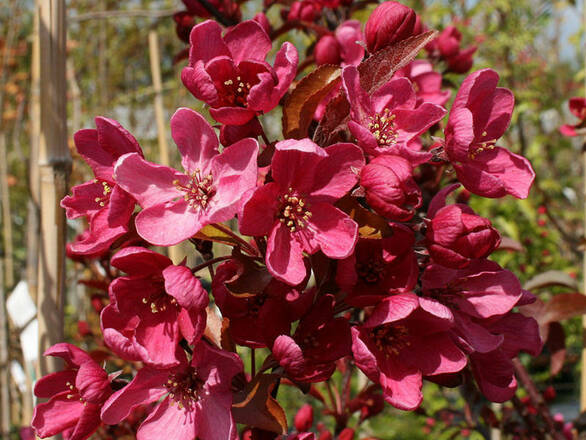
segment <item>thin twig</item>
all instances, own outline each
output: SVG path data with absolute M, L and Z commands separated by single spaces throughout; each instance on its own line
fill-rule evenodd
M 232 230 L 221 224 L 217 223 L 213 223 L 212 226 L 217 229 L 229 236 L 235 240 L 246 250 L 252 255 L 259 255 L 256 249 L 243 239 L 232 231 Z
M 91 20 L 100 19 L 123 18 L 153 18 L 153 19 L 169 17 L 176 13 L 178 11 L 169 9 L 169 10 L 152 11 L 150 10 L 136 10 L 122 11 L 118 10 L 104 11 L 99 11 L 86 13 L 68 17 L 69 22 L 81 22 Z
M 201 5 L 219 22 L 226 27 L 235 25 L 237 22 L 225 16 L 216 8 L 210 3 L 206 0 L 198 0 Z
M 232 256 L 220 256 L 222 257 L 217 257 L 209 260 L 191 269 L 191 273 L 195 273 L 207 267 L 211 267 L 212 265 L 222 261 L 232 259 Z M 212 276 L 213 278 L 213 274 L 211 274 Z

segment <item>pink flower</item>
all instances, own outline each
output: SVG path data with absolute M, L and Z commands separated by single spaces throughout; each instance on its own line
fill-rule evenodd
M 287 91 L 296 74 L 298 59 L 297 49 L 290 43 L 286 41 L 276 55 L 274 67 L 266 63 L 265 59 L 272 46 L 270 39 L 261 25 L 253 20 L 244 21 L 228 30 L 222 38 L 221 27 L 217 22 L 209 20 L 194 26 L 190 36 L 191 45 L 188 66 L 183 69 L 181 76 L 183 83 L 194 96 L 210 105 L 210 114 L 218 121 L 225 124 L 236 125 L 244 124 L 257 115 L 272 110 Z
M 503 340 L 502 344 L 495 350 L 488 352 L 481 352 L 477 351 L 470 354 L 471 369 L 482 393 L 490 400 L 496 402 L 503 402 L 512 398 L 516 389 L 516 382 L 513 365 L 511 360 L 523 351 L 535 356 L 541 352 L 542 344 L 537 323 L 533 318 L 526 317 L 518 313 L 509 313 L 503 316 L 479 322 L 490 334 L 497 335 Z
M 102 117 L 96 117 L 95 122 L 97 128 L 80 130 L 74 134 L 75 145 L 78 152 L 93 170 L 96 179 L 72 188 L 73 195 L 65 197 L 61 202 L 61 206 L 66 209 L 67 218 L 72 219 L 84 216 L 88 218 L 89 226 L 89 231 L 82 239 L 72 243 L 69 248 L 71 253 L 82 255 L 100 254 L 108 249 L 116 240 L 127 232 L 131 216 L 134 210 L 135 202 L 133 198 L 117 185 L 113 177 L 114 165 L 118 158 L 127 153 L 133 153 L 142 158 L 142 151 L 135 138 L 116 121 Z
M 361 88 L 358 70 L 353 66 L 344 67 L 342 74 L 343 86 L 351 108 L 350 119 L 348 126 L 352 134 L 357 140 L 360 147 L 367 153 L 372 156 L 383 154 L 394 154 L 404 156 L 416 165 L 426 161 L 430 158 L 429 153 L 418 153 L 409 148 L 408 144 L 444 117 L 446 111 L 443 107 L 425 102 L 417 107 L 416 96 L 412 86 L 408 79 L 404 78 L 393 79 L 370 95 Z
M 535 175 L 530 163 L 524 158 L 512 153 L 506 149 L 495 145 L 496 140 L 501 137 L 509 125 L 514 104 L 513 94 L 508 89 L 496 87 L 499 78 L 497 73 L 489 68 L 472 73 L 465 79 L 456 96 L 445 130 L 445 151 L 457 174 L 458 179 L 471 192 L 486 197 L 495 198 L 510 194 L 518 198 L 526 198 Z
M 360 174 L 360 184 L 367 202 L 378 214 L 390 220 L 399 221 L 407 221 L 411 219 L 422 202 L 421 192 L 412 175 L 412 166 L 410 162 L 402 157 L 389 154 L 384 154 L 376 157 L 363 167 Z
M 137 433 L 137 440 L 163 439 L 168 440 L 179 440 L 199 438 L 203 440 L 212 440 L 219 439 L 234 440 L 238 438 L 236 426 L 231 415 L 232 396 L 231 387 L 231 379 L 244 368 L 238 355 L 214 348 L 202 340 L 194 347 L 192 359 L 189 363 L 183 353 L 179 366 L 167 369 L 142 368 L 127 386 L 113 394 L 104 405 L 101 415 L 103 422 L 109 424 L 116 424 L 128 417 L 133 409 L 138 406 L 163 399 L 154 409 L 140 426 Z
M 186 266 L 174 266 L 170 259 L 153 251 L 138 247 L 129 247 L 122 250 L 112 257 L 111 264 L 129 275 L 115 279 L 110 285 L 109 290 L 111 302 L 101 313 L 101 324 L 105 342 L 112 350 L 126 360 L 141 361 L 152 366 L 167 367 L 179 364 L 176 353 L 180 339 L 184 338 L 193 345 L 202 335 L 206 324 L 206 313 L 205 308 L 208 304 L 208 295 L 199 281 Z
M 412 410 L 418 407 L 422 400 L 422 377 L 461 371 L 466 365 L 466 356 L 452 341 L 448 332 L 454 321 L 450 310 L 436 301 L 418 297 L 410 292 L 388 297 L 376 306 L 372 314 L 362 326 L 352 328 L 352 349 L 356 365 L 374 382 L 380 384 L 386 401 L 399 409 Z
M 416 25 L 416 14 L 412 9 L 402 4 L 395 1 L 385 1 L 376 8 L 370 15 L 366 24 L 365 32 L 368 51 L 372 53 L 386 46 L 406 39 L 415 34 L 414 30 Z
M 316 45 L 314 52 L 317 65 L 325 64 L 358 65 L 364 57 L 364 48 L 356 42 L 364 42 L 364 37 L 361 30 L 361 25 L 359 21 L 355 20 L 347 20 L 337 27 L 334 35 L 326 35 L 321 38 Z
M 314 21 L 321 13 L 322 9 L 322 6 L 320 2 L 315 0 L 304 0 L 293 2 L 288 12 L 283 10 L 282 16 L 284 15 L 283 19 L 286 21 L 294 21 L 296 20 L 310 22 Z
M 172 135 L 179 148 L 185 173 L 180 172 L 168 167 L 150 163 L 137 154 L 128 154 L 119 159 L 116 165 L 115 173 L 118 184 L 134 196 L 143 209 L 136 218 L 136 226 L 138 234 L 150 243 L 165 246 L 173 245 L 191 237 L 207 224 L 225 221 L 233 217 L 237 210 L 241 195 L 256 184 L 258 143 L 252 139 L 244 139 L 224 149 L 222 153 L 218 152 L 218 140 L 214 131 L 204 118 L 193 110 L 182 108 L 175 113 L 171 120 Z
M 572 137 L 577 135 L 576 129 L 582 129 L 586 128 L 586 99 L 579 97 L 572 97 L 569 102 L 569 108 L 573 115 L 579 119 L 578 123 L 574 125 L 565 124 L 560 127 L 560 131 L 563 135 Z
M 466 268 L 460 269 L 452 269 L 436 264 L 432 264 L 427 267 L 422 277 L 422 287 L 424 294 L 432 297 L 461 313 L 477 318 L 487 318 L 508 313 L 515 305 L 522 294 L 520 282 L 512 272 L 502 269 L 497 263 L 486 260 L 472 260 Z
M 65 370 L 47 375 L 36 382 L 34 391 L 36 396 L 42 398 L 51 398 L 48 402 L 38 404 L 35 409 L 31 425 L 40 439 L 63 433 L 65 440 L 86 440 L 101 425 L 100 414 L 101 407 L 112 392 L 108 375 L 86 352 L 70 344 L 61 343 L 53 346 L 44 353 L 45 356 L 56 356 L 62 358 L 67 364 Z
M 300 284 L 307 275 L 302 253 L 315 254 L 319 249 L 328 257 L 336 259 L 346 258 L 353 252 L 358 234 L 358 225 L 344 213 L 332 205 L 349 191 L 357 181 L 356 171 L 364 165 L 364 158 L 359 148 L 352 144 L 340 143 L 323 149 L 308 139 L 282 141 L 277 143 L 271 166 L 273 180 L 245 196 L 239 216 L 240 233 L 253 236 L 269 235 L 266 258 L 267 267 L 274 277 L 292 285 Z
M 444 60 L 447 64 L 446 72 L 451 72 L 463 74 L 469 71 L 473 64 L 473 54 L 477 51 L 477 46 L 470 46 L 464 49 L 460 48 L 462 37 L 461 32 L 454 26 L 447 26 L 440 34 L 437 38 L 426 46 L 426 50 L 434 57 Z
M 301 432 L 309 430 L 313 424 L 313 407 L 309 404 L 305 404 L 300 408 L 296 414 L 294 419 L 294 423 L 295 429 L 299 432 Z
M 428 214 L 432 220 L 428 221 L 426 236 L 426 245 L 432 258 L 444 266 L 455 268 L 462 268 L 468 266 L 472 260 L 484 258 L 491 254 L 500 244 L 500 235 L 497 230 L 493 228 L 489 220 L 479 216 L 469 207 L 463 204 L 446 205 L 442 202 L 443 206 L 434 203 L 435 211 Z
M 413 61 L 404 68 L 399 70 L 395 73 L 394 78 L 405 77 L 411 81 L 416 92 L 418 105 L 424 102 L 428 102 L 437 105 L 444 106 L 449 99 L 451 94 L 450 90 L 442 91 L 442 76 L 440 73 L 433 71 L 433 66 L 428 60 L 417 60 Z
M 302 318 L 293 336 L 283 335 L 277 337 L 273 344 L 272 351 L 273 356 L 285 370 L 288 376 L 295 381 L 304 382 L 320 382 L 329 378 L 335 370 L 335 361 L 350 354 L 351 339 L 349 322 L 343 317 L 334 318 L 334 301 L 332 295 L 324 295 L 313 306 L 309 313 Z
M 395 293 L 405 293 L 411 291 L 416 285 L 419 274 L 416 255 L 413 250 L 415 239 L 413 232 L 407 227 L 399 224 L 391 224 L 392 236 L 379 239 L 373 239 L 363 238 L 359 239 L 354 253 L 349 257 L 337 263 L 336 281 L 340 288 L 348 294 L 344 299 L 345 302 L 356 307 L 361 307 L 375 305 L 389 295 Z

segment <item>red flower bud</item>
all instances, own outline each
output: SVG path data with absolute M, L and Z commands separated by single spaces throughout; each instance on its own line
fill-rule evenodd
M 386 46 L 396 42 L 404 40 L 413 35 L 416 23 L 416 14 L 411 8 L 394 1 L 387 1 L 378 6 L 372 13 L 367 21 L 365 31 L 368 51 L 372 53 Z
M 375 158 L 361 170 L 360 183 L 364 189 L 367 203 L 379 214 L 391 220 L 400 221 L 406 221 L 412 218 L 416 210 L 421 204 L 422 200 L 420 191 L 412 176 L 412 166 L 407 160 L 401 157 L 388 154 L 384 154 Z
M 477 215 L 467 205 L 456 204 L 443 207 L 436 213 L 429 225 L 426 236 L 428 249 L 432 258 L 447 267 L 458 268 L 466 267 L 472 259 L 484 258 L 497 248 L 500 242 L 500 236 L 497 230 L 493 228 L 489 220 Z
M 309 404 L 304 404 L 299 410 L 296 414 L 294 419 L 294 423 L 295 427 L 298 432 L 304 432 L 310 429 L 313 424 L 313 407 Z
M 317 65 L 328 64 L 340 64 L 341 60 L 340 47 L 338 42 L 334 36 L 330 35 L 324 35 L 318 42 L 315 47 L 314 52 L 315 59 Z
M 321 8 L 319 4 L 311 0 L 307 0 L 305 1 L 298 1 L 293 3 L 291 7 L 287 16 L 287 20 L 298 20 L 310 22 L 314 21 L 320 12 Z
M 338 436 L 338 439 L 341 440 L 353 440 L 355 432 L 354 431 L 352 428 L 344 428 L 346 429 L 342 430 Z

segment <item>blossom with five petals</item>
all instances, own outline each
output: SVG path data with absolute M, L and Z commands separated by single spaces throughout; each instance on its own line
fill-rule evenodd
M 191 237 L 207 224 L 229 220 L 236 213 L 241 196 L 246 191 L 256 185 L 258 144 L 254 139 L 246 138 L 218 152 L 219 142 L 213 129 L 203 117 L 191 109 L 181 108 L 173 116 L 171 120 L 172 135 L 182 156 L 182 164 L 186 173 L 179 172 L 171 168 L 149 162 L 137 154 L 127 154 L 119 159 L 115 168 L 115 176 L 117 183 L 134 197 L 143 209 L 137 216 L 135 221 L 138 234 L 147 241 L 156 245 L 168 246 L 176 244 Z

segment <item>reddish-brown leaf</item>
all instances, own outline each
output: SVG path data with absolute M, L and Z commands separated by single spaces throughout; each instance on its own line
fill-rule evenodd
M 361 85 L 366 92 L 371 93 L 390 80 L 396 71 L 404 67 L 412 61 L 423 47 L 436 37 L 437 31 L 432 30 L 410 38 L 393 45 L 387 46 L 376 52 L 358 66 Z M 342 90 L 339 95 L 328 103 L 325 113 L 316 130 L 314 137 L 315 142 L 324 147 L 334 142 L 338 133 L 344 129 L 350 112 L 350 106 Z
M 277 382 L 280 376 L 276 374 L 258 374 L 252 381 L 248 383 L 244 389 L 236 393 L 233 398 L 232 414 L 236 422 L 280 434 L 287 434 L 287 421 L 285 413 L 279 404 L 271 395 L 271 393 Z
M 288 96 L 283 107 L 283 134 L 285 139 L 289 138 L 300 139 L 308 136 L 308 129 L 318 105 L 340 82 L 340 78 L 341 70 L 339 66 L 331 65 L 322 65 L 299 81 L 295 88 Z
M 563 367 L 566 355 L 565 333 L 562 325 L 558 322 L 549 323 L 548 337 L 546 343 L 548 349 L 551 354 L 550 359 L 550 371 L 552 377 L 560 373 Z
M 525 283 L 523 287 L 527 290 L 533 290 L 551 286 L 561 286 L 573 289 L 578 290 L 579 286 L 576 280 L 564 272 L 555 270 L 551 270 L 537 275 Z
M 383 238 L 391 235 L 392 231 L 387 223 L 382 217 L 367 210 L 359 204 L 355 197 L 347 196 L 338 201 L 336 204 L 337 207 L 348 214 L 352 219 L 358 223 L 359 227 L 359 236 L 365 238 Z
M 559 322 L 574 317 L 582 315 L 586 313 L 586 295 L 579 293 L 563 293 L 555 296 L 549 301 L 546 303 L 537 319 L 540 324 L 546 324 L 554 322 Z
M 272 278 L 265 266 L 261 266 L 255 262 L 255 260 L 240 253 L 233 252 L 234 260 L 238 266 L 237 274 L 229 280 L 226 280 L 225 285 L 229 292 L 233 295 L 239 297 L 250 297 L 262 293 Z
M 212 225 L 205 225 L 194 237 L 194 238 L 225 244 L 232 247 L 241 245 L 238 241 L 229 235 L 217 228 Z
M 218 347 L 227 351 L 236 352 L 235 345 L 230 336 L 229 329 L 229 319 L 224 317 L 223 319 L 215 309 L 209 306 L 205 309 L 207 314 L 206 325 L 204 335 L 207 339 Z
M 515 240 L 509 237 L 502 237 L 501 242 L 497 249 L 498 250 L 503 250 L 519 252 L 523 252 L 526 250 L 525 249 L 522 244 Z

